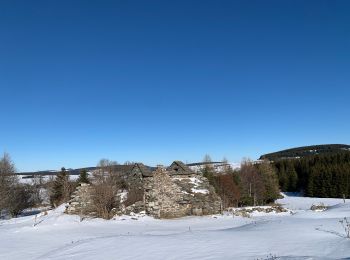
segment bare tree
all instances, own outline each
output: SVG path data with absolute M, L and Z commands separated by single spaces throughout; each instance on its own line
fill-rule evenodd
M 16 175 L 15 174 L 16 171 L 15 166 L 11 159 L 10 155 L 8 153 L 4 153 L 2 158 L 0 160 L 0 183 L 1 187 L 9 186 L 10 184 L 17 183 L 18 181 L 18 179 Z
M 121 180 L 120 176 L 116 170 L 117 163 L 114 161 L 110 161 L 106 159 L 101 159 L 98 165 L 98 170 L 95 171 L 93 175 L 93 193 L 92 195 L 94 207 L 98 216 L 106 219 L 110 219 L 113 215 L 113 210 L 118 207 L 120 202 L 117 196 L 119 188 L 121 187 Z
M 255 206 L 258 204 L 263 202 L 264 194 L 265 191 L 262 177 L 259 173 L 257 169 L 254 165 L 250 160 L 246 160 L 241 163 L 240 177 L 242 186 L 243 194 L 246 200 L 246 203 L 251 204 Z
M 43 187 L 43 179 L 41 175 L 34 175 L 32 180 L 31 187 L 32 199 L 34 204 L 37 205 L 41 204 L 42 202 L 41 194 L 41 190 Z
M 224 208 L 233 207 L 237 207 L 240 200 L 240 192 L 239 187 L 236 182 L 235 184 L 234 178 L 232 174 L 223 174 L 216 177 L 217 181 L 217 191 L 220 196 L 222 200 L 223 206 Z
M 11 189 L 18 183 L 18 179 L 16 175 L 15 174 L 15 170 L 16 172 L 15 166 L 10 157 L 8 153 L 4 153 L 2 158 L 0 160 L 0 214 L 2 210 L 6 209 L 9 204 L 9 200 L 11 195 Z
M 128 166 L 133 165 L 136 163 L 132 161 L 126 161 L 125 160 L 124 165 Z
M 212 161 L 210 155 L 206 154 L 203 159 L 203 166 L 201 167 L 201 171 L 203 175 L 209 179 L 213 176 L 214 172 L 214 168 L 212 164 L 211 163 Z
M 233 174 L 234 172 L 234 171 L 231 165 L 227 159 L 227 158 L 224 157 L 222 161 L 222 170 L 221 170 L 223 174 Z
M 17 176 L 14 171 L 16 171 L 15 166 L 10 157 L 6 152 L 0 160 L 0 212 L 5 209 L 12 216 L 17 216 L 23 210 L 33 205 L 32 195 L 31 190 L 29 185 L 20 184 Z
M 212 160 L 209 154 L 206 154 L 203 159 L 203 162 L 206 163 L 211 163 L 212 161 Z
M 102 181 L 107 178 L 110 179 L 110 178 L 114 178 L 117 174 L 116 168 L 118 164 L 116 161 L 112 161 L 107 159 L 101 159 L 97 165 L 97 170 L 94 171 L 93 176 L 94 180 L 97 181 Z

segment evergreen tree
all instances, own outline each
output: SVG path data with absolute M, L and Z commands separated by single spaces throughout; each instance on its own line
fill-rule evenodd
M 266 203 L 270 203 L 275 201 L 279 196 L 279 187 L 278 178 L 276 173 L 276 169 L 268 162 L 263 162 L 262 164 L 258 165 L 258 170 L 261 175 L 263 180 L 264 190 L 264 199 Z
M 205 178 L 206 177 L 208 179 L 209 183 L 217 189 L 218 188 L 217 185 L 215 177 L 215 171 L 211 163 L 212 162 L 210 156 L 206 154 L 203 160 L 203 167 L 201 168 L 201 172 Z
M 86 184 L 90 183 L 89 179 L 88 178 L 88 174 L 86 170 L 84 169 L 80 171 L 80 173 L 79 177 L 77 181 L 79 184 L 82 183 L 88 183 Z
M 313 197 L 314 195 L 314 174 L 315 176 L 314 170 L 312 170 L 309 175 L 309 176 L 306 188 L 305 189 L 305 195 L 309 197 Z
M 306 196 L 323 197 L 336 197 L 341 198 L 350 196 L 350 151 L 327 154 L 321 154 L 303 157 L 298 159 L 288 160 L 281 159 L 281 160 L 274 163 L 277 168 L 280 186 L 283 191 L 304 191 Z
M 52 205 L 56 207 L 62 203 L 63 202 L 68 200 L 70 195 L 70 190 L 69 177 L 67 172 L 65 168 L 63 166 L 60 173 L 58 173 L 52 185 L 50 197 L 50 201 Z
M 288 191 L 289 184 L 289 180 L 287 176 L 287 173 L 286 173 L 284 165 L 281 165 L 281 167 L 278 176 L 279 174 L 279 183 L 282 191 Z
M 293 192 L 297 191 L 297 187 L 298 179 L 297 172 L 296 172 L 294 167 L 292 163 L 289 163 L 287 166 L 286 173 L 288 180 L 288 187 L 287 191 L 292 192 Z

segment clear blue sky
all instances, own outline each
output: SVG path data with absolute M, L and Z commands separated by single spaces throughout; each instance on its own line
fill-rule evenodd
M 257 158 L 260 154 L 296 146 L 326 143 L 350 143 L 350 1 L 114 1 L 0 1 L 0 86 L 1 92 L 0 151 L 9 152 L 20 171 L 93 166 L 103 157 L 123 162 L 127 160 L 138 161 L 153 165 L 159 163 L 166 164 L 175 159 L 191 162 L 201 160 L 207 152 L 216 161 L 226 156 L 230 161 L 238 161 L 243 157 Z

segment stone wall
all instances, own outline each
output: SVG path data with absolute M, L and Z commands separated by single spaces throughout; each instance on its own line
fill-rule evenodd
M 95 217 L 96 216 L 96 212 L 94 212 L 92 196 L 92 188 L 90 184 L 88 184 L 82 183 L 81 185 L 77 187 L 75 192 L 73 194 L 71 199 L 68 203 L 66 210 L 67 215 L 68 214 L 72 214 Z

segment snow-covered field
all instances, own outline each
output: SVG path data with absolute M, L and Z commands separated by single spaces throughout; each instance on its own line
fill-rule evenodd
M 172 220 L 156 220 L 146 216 L 130 217 L 120 217 L 114 220 L 106 221 L 98 219 L 79 221 L 79 217 L 62 214 L 64 207 L 48 212 L 48 215 L 23 217 L 9 220 L 0 220 L 0 259 L 350 259 L 350 239 L 346 239 L 344 231 L 338 221 L 345 217 L 350 217 L 350 200 L 345 203 L 340 199 L 319 199 L 288 196 L 278 202 L 293 210 L 294 214 L 286 213 L 255 214 L 252 218 L 233 217 L 229 215 L 224 215 L 201 217 L 190 217 Z M 321 202 L 331 207 L 323 212 L 314 212 L 309 210 L 311 205 Z

